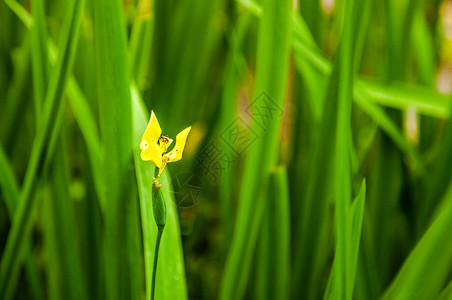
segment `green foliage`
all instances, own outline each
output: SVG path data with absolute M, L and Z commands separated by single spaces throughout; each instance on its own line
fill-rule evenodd
M 0 249 L 0 299 L 151 299 L 153 290 L 157 299 L 449 299 L 452 293 L 452 171 L 451 76 L 452 72 L 451 1 L 290 0 L 134 0 L 63 0 L 3 0 L 0 5 Z M 175 137 L 180 128 L 192 127 L 182 160 L 166 168 L 159 181 L 162 186 L 157 197 L 153 193 L 154 165 L 141 159 L 140 144 L 151 110 L 155 111 L 167 136 Z M 162 212 L 155 221 L 153 202 Z
M 258 243 L 258 271 L 256 298 L 261 299 L 288 299 L 290 288 L 290 215 L 287 171 L 285 167 L 278 167 L 271 171 L 269 180 L 268 191 L 268 203 L 266 204 L 263 221 Z
M 254 111 L 255 119 L 251 129 L 262 135 L 250 149 L 245 163 L 242 187 L 240 194 L 235 231 L 225 265 L 224 276 L 220 295 L 220 299 L 233 299 L 242 298 L 245 292 L 259 231 L 267 200 L 264 192 L 268 184 L 270 169 L 276 165 L 278 160 L 278 153 L 279 135 L 282 123 L 282 115 L 276 116 L 269 122 L 264 115 Z M 264 5 L 264 9 L 267 13 L 262 16 L 258 34 L 256 62 L 256 81 L 253 95 L 255 99 L 264 95 L 270 97 L 278 107 L 284 107 L 285 89 L 287 84 L 291 30 L 290 18 L 291 12 L 290 1 L 267 0 Z M 263 130 L 260 124 L 266 124 Z
M 0 275 L 0 298 L 5 299 L 11 298 L 15 289 L 21 263 L 27 246 L 37 207 L 37 197 L 35 193 L 38 181 L 46 173 L 47 163 L 55 148 L 55 139 L 58 134 L 58 119 L 61 119 L 63 96 L 66 83 L 74 58 L 79 26 L 81 20 L 83 1 L 71 1 L 68 6 L 67 15 L 61 32 L 60 47 L 60 55 L 56 65 L 55 70 L 50 79 L 43 107 L 42 121 L 38 125 L 36 138 L 32 150 L 18 204 L 17 211 L 12 218 L 12 224 L 1 260 Z

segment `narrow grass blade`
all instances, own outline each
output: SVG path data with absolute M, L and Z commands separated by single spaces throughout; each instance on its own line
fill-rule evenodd
M 31 7 L 34 21 L 31 30 L 31 44 L 33 51 L 31 52 L 32 60 L 33 86 L 36 124 L 40 125 L 41 111 L 42 104 L 45 98 L 46 90 L 48 85 L 49 73 L 50 69 L 49 62 L 49 57 L 47 47 L 47 35 L 45 21 L 45 17 L 44 4 L 42 0 L 32 1 Z
M 46 264 L 48 268 L 49 284 L 48 295 L 50 299 L 86 299 L 87 295 L 84 279 L 82 276 L 81 263 L 78 241 L 75 234 L 75 222 L 71 200 L 69 194 L 69 172 L 66 159 L 64 156 L 65 148 L 60 137 L 59 150 L 55 154 L 52 169 L 49 173 L 51 191 L 44 201 L 43 207 L 44 221 L 44 243 L 48 254 Z
M 101 172 L 101 154 L 100 139 L 98 133 L 98 127 L 95 118 L 85 97 L 73 76 L 70 76 L 67 89 L 69 104 L 83 136 L 87 147 L 90 160 L 91 170 L 98 198 L 102 208 L 104 211 L 106 204 L 102 195 L 102 180 L 103 180 Z
M 419 170 L 420 173 L 424 172 L 425 168 L 423 160 L 418 150 L 413 147 L 407 140 L 395 123 L 386 113 L 384 109 L 367 99 L 368 95 L 364 93 L 367 91 L 363 89 L 355 89 L 355 101 L 360 107 L 391 139 L 405 155 L 408 158 L 413 169 Z
M 74 178 L 71 185 L 71 194 L 73 197 L 74 183 L 85 185 L 85 196 L 81 202 L 79 198 L 73 204 L 75 211 L 77 226 L 77 235 L 79 242 L 82 261 L 83 276 L 86 284 L 87 295 L 87 299 L 105 299 L 105 267 L 104 254 L 103 250 L 105 241 L 104 237 L 103 216 L 98 194 L 96 191 L 93 175 L 90 171 L 91 162 L 85 160 L 82 166 L 83 170 L 81 179 Z
M 267 200 L 262 191 L 267 186 L 270 169 L 277 163 L 280 131 L 282 122 L 282 114 L 267 118 L 254 111 L 252 129 L 262 133 L 260 137 L 248 152 L 244 172 L 234 235 L 226 263 L 220 295 L 220 299 L 241 299 L 244 295 L 250 271 L 253 253 L 255 249 L 263 212 Z M 289 68 L 289 56 L 291 36 L 291 1 L 265 0 L 263 7 L 264 12 L 259 24 L 256 76 L 256 84 L 254 92 L 254 99 L 264 96 L 270 98 L 277 107 L 272 107 L 282 112 L 284 108 L 287 81 Z M 263 131 L 259 124 L 266 124 Z M 254 110 L 260 109 L 254 106 Z
M 448 300 L 452 298 L 452 280 L 440 294 L 437 299 L 440 300 Z
M 23 109 L 27 104 L 27 100 L 33 97 L 32 91 L 27 87 L 32 84 L 30 57 L 31 50 L 29 38 L 24 40 L 22 47 L 23 51 L 22 55 L 23 59 L 21 59 L 17 65 L 14 76 L 11 82 L 0 112 L 0 116 L 2 121 L 2 125 L 0 128 L 0 135 L 5 152 L 8 153 L 10 149 L 12 149 L 16 142 L 16 136 L 17 130 L 23 126 L 22 118 L 20 117 L 23 113 Z
M 421 198 L 418 210 L 419 213 L 416 221 L 419 232 L 422 232 L 431 221 L 435 209 L 439 202 L 443 197 L 447 190 L 448 185 L 451 182 L 452 174 L 450 170 L 450 166 L 452 162 L 452 121 L 450 118 L 445 124 L 443 137 L 439 143 L 436 153 L 428 164 L 429 172 L 429 176 L 425 177 L 426 187 L 425 196 Z
M 351 259 L 349 271 L 349 275 L 350 279 L 348 288 L 353 291 L 357 272 L 359 251 L 360 247 L 361 233 L 363 222 L 365 202 L 366 186 L 365 180 L 363 180 L 360 190 L 358 194 L 352 204 L 350 208 L 350 221 L 351 237 L 350 241 L 351 245 Z M 337 293 L 336 293 L 334 280 L 335 274 L 336 262 L 334 262 L 327 286 L 326 291 L 324 295 L 324 299 L 337 299 L 338 297 Z
M 377 264 L 378 271 L 374 273 L 380 274 L 381 278 L 379 280 L 383 287 L 387 284 L 390 274 L 391 262 L 388 255 L 389 249 L 391 233 L 393 230 L 392 225 L 393 219 L 397 213 L 398 202 L 400 198 L 403 178 L 403 163 L 401 160 L 400 152 L 394 146 L 391 140 L 385 134 L 379 134 L 376 141 L 377 150 L 375 161 L 368 177 L 368 183 L 369 191 L 368 195 L 369 203 L 369 212 L 371 216 L 373 232 L 371 235 L 374 240 L 373 244 L 375 248 L 375 260 Z M 380 199 L 386 199 L 382 202 Z
M 221 112 L 219 124 L 219 128 L 226 128 L 232 124 L 236 118 L 237 106 L 237 100 L 239 92 L 240 84 L 243 80 L 244 75 L 246 71 L 246 61 L 242 52 L 242 48 L 248 30 L 253 17 L 251 13 L 239 18 L 237 26 L 231 34 L 230 41 L 230 52 L 225 65 L 223 84 L 221 107 Z M 220 196 L 222 220 L 223 240 L 223 254 L 226 256 L 232 237 L 234 218 L 232 202 L 233 191 L 230 187 L 234 184 L 234 170 L 225 166 L 224 171 L 220 179 Z M 224 151 L 226 157 L 232 157 L 233 152 L 232 148 L 225 146 Z
M 141 266 L 139 225 L 138 220 L 139 212 L 131 166 L 132 160 L 132 118 L 130 84 L 126 38 L 121 1 L 100 0 L 93 3 L 94 13 L 94 30 L 96 65 L 96 75 L 98 87 L 99 107 L 102 148 L 103 185 L 104 191 L 103 195 L 105 202 L 105 245 L 106 295 L 108 299 L 136 299 L 140 297 L 143 280 Z
M 359 252 L 360 248 L 361 234 L 363 225 L 364 211 L 365 207 L 366 189 L 366 182 L 367 181 L 363 180 L 360 190 L 358 194 L 352 204 L 350 211 L 350 217 L 351 239 L 351 259 L 349 271 L 349 277 L 350 279 L 348 288 L 353 292 L 355 284 L 357 271 Z
M 376 251 L 375 242 L 373 238 L 373 220 L 371 220 L 371 215 L 368 209 L 368 205 L 366 206 L 365 216 L 363 221 L 362 236 L 357 274 L 356 287 L 356 299 L 363 299 L 376 300 L 381 296 L 382 286 L 380 279 L 381 277 L 376 259 Z
M 449 118 L 450 114 L 450 95 L 441 95 L 426 88 L 418 87 L 409 88 L 400 85 L 388 86 L 376 82 L 364 81 L 360 81 L 360 83 L 367 91 L 372 101 L 378 104 L 392 108 L 401 109 L 415 108 L 419 113 L 439 118 Z
M 33 223 L 33 217 L 37 205 L 36 198 L 33 194 L 34 188 L 36 185 L 36 179 L 44 170 L 44 162 L 45 150 L 53 131 L 59 130 L 57 127 L 51 127 L 51 123 L 55 118 L 61 106 L 64 91 L 70 68 L 72 66 L 80 21 L 82 13 L 83 1 L 71 1 L 68 6 L 67 15 L 64 21 L 61 34 L 60 47 L 61 51 L 55 68 L 55 72 L 51 76 L 44 104 L 42 124 L 38 127 L 37 136 L 32 151 L 23 186 L 19 203 L 18 210 L 14 219 L 12 225 L 1 261 L 0 274 L 0 298 L 5 299 L 10 299 L 16 283 L 19 269 L 27 244 L 29 236 Z M 53 150 L 49 148 L 49 153 Z
M 12 219 L 17 209 L 17 205 L 19 200 L 20 194 L 19 188 L 17 183 L 12 169 L 4 152 L 2 147 L 0 145 L 0 188 L 2 192 L 4 201 L 10 217 Z M 25 266 L 27 274 L 27 279 L 29 282 L 33 295 L 36 300 L 43 300 L 44 296 L 35 263 L 32 256 L 31 252 L 26 253 Z
M 150 53 L 152 49 L 152 41 L 153 37 L 154 17 L 151 10 L 151 0 L 140 0 L 137 5 L 138 13 L 134 21 L 131 32 L 128 46 L 128 50 L 130 59 L 130 67 L 132 76 L 139 87 L 143 88 L 147 85 L 149 85 L 149 66 L 151 57 Z
M 306 0 L 308 1 L 303 1 L 299 3 L 299 10 L 303 17 L 305 19 L 311 33 L 316 41 L 320 41 L 323 34 L 323 27 L 325 23 L 324 21 L 325 15 L 322 11 L 321 5 L 322 6 L 321 2 L 314 0 Z
M 336 73 L 333 72 L 330 84 L 331 92 L 331 96 L 337 95 L 337 100 L 333 98 L 327 98 L 326 105 L 334 107 L 329 100 L 337 101 L 337 116 L 335 144 L 334 186 L 335 194 L 335 225 L 336 237 L 335 260 L 337 263 L 335 270 L 335 288 L 338 297 L 342 299 L 352 299 L 352 294 L 350 273 L 351 265 L 351 231 L 350 224 L 348 224 L 349 206 L 351 195 L 351 162 L 350 158 L 351 134 L 351 127 L 350 125 L 353 90 L 355 37 L 353 33 L 358 24 L 356 17 L 353 13 L 355 9 L 355 1 L 346 1 L 344 18 L 346 21 L 343 26 L 343 30 L 337 57 Z
M 235 0 L 239 3 L 244 7 L 251 11 L 251 12 L 257 16 L 261 16 L 262 14 L 262 8 L 253 0 Z
M 448 277 L 452 263 L 452 239 L 448 238 L 452 224 L 452 190 L 450 187 L 443 204 L 439 207 L 437 216 L 427 231 L 411 253 L 400 270 L 397 276 L 385 293 L 382 299 L 433 299 L 438 296 L 445 281 Z
M 166 168 L 160 180 L 162 187 L 163 196 L 166 202 L 167 210 L 167 222 L 161 242 L 158 266 L 158 275 L 156 279 L 156 299 L 168 300 L 177 299 L 187 299 L 186 283 L 185 278 L 184 264 L 177 211 L 176 207 L 169 174 L 169 169 Z M 146 127 L 149 115 L 142 101 L 137 88 L 133 84 L 132 89 L 133 127 L 133 152 L 140 203 L 141 218 L 143 239 L 146 288 L 146 299 L 150 299 L 154 251 L 157 233 L 157 227 L 154 220 L 152 205 L 152 184 L 154 173 L 154 168 L 151 163 L 141 160 L 139 144 L 140 144 L 142 135 Z
M 32 24 L 32 19 L 29 13 L 28 12 L 21 4 L 14 0 L 4 0 L 5 4 L 16 14 L 25 25 L 26 27 L 30 27 Z
M 257 280 L 257 289 L 256 293 L 257 299 L 289 299 L 290 285 L 290 217 L 289 201 L 288 181 L 285 167 L 279 167 L 271 172 L 268 189 L 268 202 L 265 209 L 263 222 L 260 237 L 258 253 Z
M 419 65 L 420 69 L 418 73 L 420 83 L 433 88 L 437 70 L 437 62 L 435 58 L 435 41 L 436 36 L 432 35 L 427 20 L 425 20 L 424 15 L 420 8 L 416 13 L 413 20 L 413 26 L 411 34 L 412 47 L 418 50 L 415 53 L 417 57 L 415 58 Z
M 8 213 L 12 219 L 16 210 L 20 194 L 18 185 L 15 178 L 13 171 L 10 166 L 6 155 L 4 151 L 0 144 L 0 185 L 3 196 Z

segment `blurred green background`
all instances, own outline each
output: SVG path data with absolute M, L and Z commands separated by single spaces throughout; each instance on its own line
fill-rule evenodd
M 149 299 L 157 228 L 153 219 L 151 187 L 155 166 L 140 159 L 139 145 L 152 109 L 156 113 L 164 134 L 173 138 L 183 129 L 192 126 L 182 161 L 167 166 L 160 181 L 168 210 L 157 267 L 155 299 L 452 299 L 452 136 L 451 107 L 452 85 L 452 1 L 448 0 L 123 0 L 3 0 L 0 9 L 0 299 Z

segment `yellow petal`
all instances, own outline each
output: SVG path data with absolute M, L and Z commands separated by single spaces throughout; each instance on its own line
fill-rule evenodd
M 163 172 L 163 171 L 165 168 L 167 164 L 167 161 L 164 160 L 161 167 L 159 168 L 159 172 L 158 176 L 160 177 Z
M 188 135 L 191 129 L 191 126 L 190 126 L 179 133 L 176 137 L 176 142 L 175 146 L 172 151 L 164 155 L 164 159 L 168 162 L 173 162 L 177 161 L 181 159 Z
M 161 154 L 159 146 L 154 142 L 148 142 L 145 140 L 143 140 L 140 146 L 141 146 L 143 150 L 141 152 L 141 159 L 147 161 L 151 161 L 156 167 L 161 168 L 162 166 L 162 154 Z
M 149 143 L 153 142 L 157 143 L 162 131 L 159 124 L 156 116 L 154 112 L 152 110 L 151 113 L 150 120 L 145 131 L 143 135 L 142 140 L 148 141 Z

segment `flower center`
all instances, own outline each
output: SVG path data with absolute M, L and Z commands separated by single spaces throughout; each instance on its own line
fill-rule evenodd
M 162 154 L 166 153 L 167 150 L 172 141 L 168 136 L 161 136 L 159 139 L 159 146 L 161 150 Z

